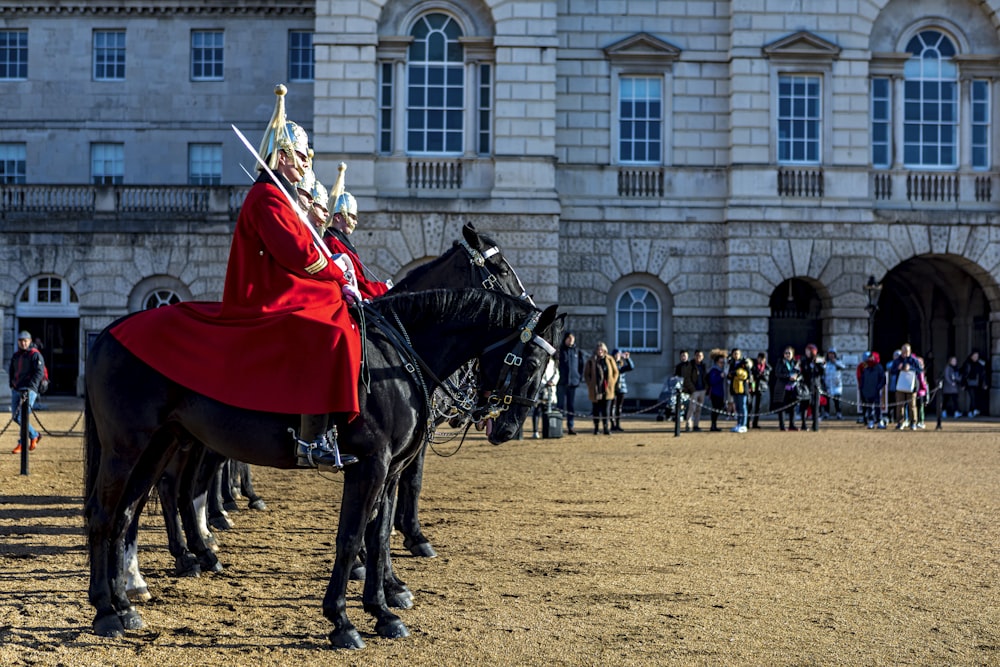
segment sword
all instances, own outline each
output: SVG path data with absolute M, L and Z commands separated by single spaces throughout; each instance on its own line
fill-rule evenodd
M 258 163 L 279 189 L 286 197 L 293 209 L 298 215 L 298 217 L 312 235 L 314 244 L 319 251 L 328 258 L 332 258 L 333 255 L 329 248 L 323 242 L 317 231 L 304 215 L 295 198 L 287 191 L 282 183 L 250 143 L 242 132 L 232 123 L 231 127 L 245 147 L 252 153 Z

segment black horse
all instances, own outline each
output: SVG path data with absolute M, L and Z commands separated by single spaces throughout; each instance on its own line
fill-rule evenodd
M 167 534 L 168 548 L 175 561 L 175 573 L 179 576 L 196 576 L 203 571 L 221 571 L 222 567 L 214 553 L 216 546 L 214 538 L 208 531 L 206 521 L 215 529 L 226 529 L 228 520 L 221 512 L 222 498 L 218 498 L 218 484 L 227 459 L 204 448 L 200 443 L 189 441 L 175 453 L 157 484 Z M 462 239 L 439 257 L 410 271 L 394 288 L 391 294 L 440 288 L 482 287 L 521 297 L 532 303 L 515 271 L 492 238 L 477 231 L 473 225 L 467 223 L 462 230 Z M 400 475 L 395 512 L 395 526 L 404 535 L 404 545 L 414 556 L 435 557 L 436 553 L 421 529 L 418 514 L 418 501 L 421 490 L 426 447 Z M 149 600 L 150 595 L 135 558 L 136 527 L 129 531 L 128 595 L 138 600 Z M 364 568 L 359 562 L 353 570 L 362 579 Z M 448 397 L 438 396 L 436 403 L 447 402 Z M 193 504 L 204 496 L 207 504 Z M 248 466 L 243 479 L 245 484 L 249 473 Z M 258 507 L 264 502 L 257 497 Z M 255 499 L 251 494 L 251 508 Z
M 468 360 L 478 357 L 484 386 L 492 387 L 489 400 L 495 416 L 487 432 L 490 442 L 501 443 L 515 436 L 529 406 L 533 403 L 559 327 L 554 305 L 542 312 L 517 298 L 479 289 L 433 291 L 385 297 L 364 308 L 367 331 L 365 346 L 368 387 L 360 389 L 360 416 L 349 423 L 337 423 L 342 451 L 359 456 L 360 462 L 345 469 L 335 563 L 323 604 L 323 613 L 335 626 L 328 638 L 335 647 L 360 648 L 365 645 L 346 613 L 346 591 L 350 565 L 365 541 L 368 573 L 383 573 L 366 579 L 362 606 L 376 618 L 375 632 L 384 637 L 405 637 L 409 631 L 385 603 L 384 584 L 392 574 L 387 552 L 391 518 L 389 492 L 403 467 L 418 454 L 433 423 L 429 413 L 430 391 Z M 96 340 L 87 361 L 85 510 L 90 560 L 89 602 L 97 609 L 93 626 L 97 635 L 120 636 L 127 629 L 142 628 L 141 618 L 126 596 L 125 534 L 170 455 L 183 443 L 197 440 L 218 453 L 250 463 L 282 468 L 297 467 L 289 430 L 297 425 L 298 416 L 250 411 L 225 405 L 172 382 L 132 356 L 106 329 Z M 398 322 L 398 334 L 375 322 Z
M 534 305 L 517 274 L 493 239 L 477 232 L 470 223 L 463 227 L 463 241 L 456 242 L 451 249 L 438 259 L 410 271 L 393 289 L 393 294 L 405 291 L 417 291 L 445 287 L 470 287 L 479 286 L 520 297 Z M 437 555 L 421 528 L 418 509 L 427 449 L 426 445 L 400 475 L 394 513 L 394 526 L 404 536 L 404 547 L 417 557 L 433 558 Z M 451 395 L 437 396 L 439 403 L 450 408 Z M 461 378 L 451 377 L 453 387 L 461 386 Z M 442 424 L 446 417 L 439 415 L 437 422 Z M 455 421 L 467 420 L 466 414 Z

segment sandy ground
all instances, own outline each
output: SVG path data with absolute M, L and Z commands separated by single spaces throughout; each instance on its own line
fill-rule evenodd
M 414 609 L 399 612 L 412 633 L 408 639 L 385 640 L 373 635 L 371 619 L 360 609 L 360 584 L 352 583 L 348 611 L 368 645 L 362 652 L 332 651 L 320 605 L 330 567 L 340 484 L 335 476 L 254 468 L 256 485 L 271 509 L 233 514 L 236 529 L 220 534 L 224 573 L 186 580 L 173 577 L 160 516 L 144 515 L 141 560 L 155 600 L 140 606 L 147 628 L 115 641 L 92 635 L 81 509 L 82 437 L 45 437 L 31 459 L 31 476 L 21 477 L 11 429 L 0 440 L 0 665 L 604 665 L 1000 665 L 1000 423 L 946 422 L 944 431 L 867 431 L 849 421 L 832 423 L 820 433 L 778 433 L 773 423 L 748 435 L 697 433 L 674 438 L 663 423 L 633 419 L 624 434 L 517 441 L 496 448 L 475 436 L 452 458 L 429 457 L 423 500 L 423 523 L 440 556 L 431 560 L 410 558 L 395 537 L 394 563 L 417 597 Z M 78 416 L 76 402 L 53 400 L 40 419 L 49 431 L 67 430 Z

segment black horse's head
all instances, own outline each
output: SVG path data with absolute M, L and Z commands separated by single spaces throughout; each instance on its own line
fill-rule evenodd
M 508 441 L 516 436 L 529 408 L 533 407 L 537 399 L 546 365 L 556 352 L 553 342 L 557 341 L 565 314 L 556 315 L 557 306 L 553 305 L 542 311 L 532 310 L 521 329 L 512 336 L 487 348 L 480 358 L 480 388 L 485 390 L 487 404 L 493 416 L 487 427 L 487 437 L 492 444 L 499 444 Z
M 462 232 L 464 241 L 455 242 L 455 245 L 464 248 L 473 266 L 478 267 L 482 277 L 482 286 L 487 289 L 491 289 L 523 298 L 533 305 L 534 303 L 514 269 L 502 252 L 498 244 L 491 238 L 484 234 L 480 234 L 471 223 L 466 223 L 463 227 Z

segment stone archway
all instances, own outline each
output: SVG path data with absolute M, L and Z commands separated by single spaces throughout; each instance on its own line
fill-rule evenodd
M 990 358 L 993 334 L 990 323 L 992 309 L 987 288 L 981 281 L 989 277 L 980 270 L 974 272 L 962 258 L 939 255 L 925 255 L 906 260 L 889 271 L 882 280 L 883 289 L 878 302 L 879 308 L 875 316 L 874 347 L 884 359 L 891 359 L 893 351 L 908 341 L 916 353 L 924 358 L 927 366 L 929 384 L 935 384 L 950 356 L 955 355 L 961 364 L 974 348 L 986 359 Z M 981 400 L 980 405 L 989 405 L 991 401 Z
M 823 304 L 822 298 L 814 285 L 802 278 L 790 278 L 780 283 L 772 293 L 769 302 L 770 311 L 768 341 L 768 357 L 772 364 L 781 357 L 784 348 L 791 345 L 799 355 L 808 343 L 816 344 L 820 350 L 824 350 L 822 318 Z

